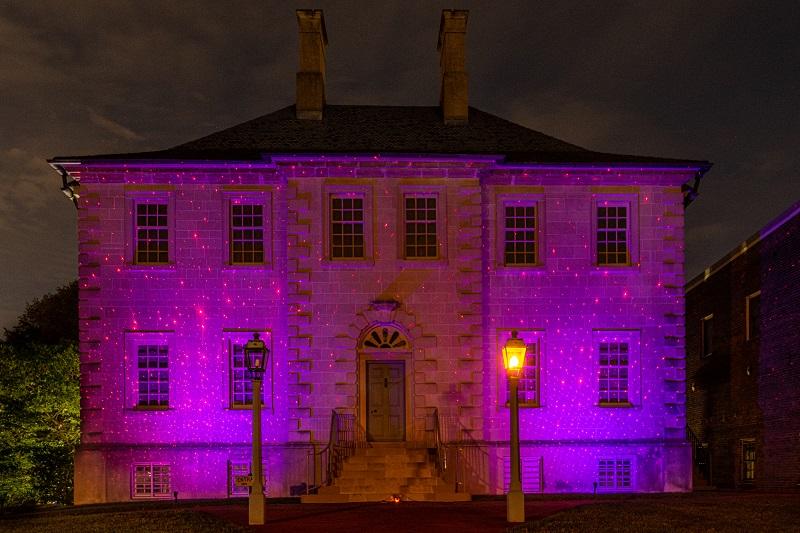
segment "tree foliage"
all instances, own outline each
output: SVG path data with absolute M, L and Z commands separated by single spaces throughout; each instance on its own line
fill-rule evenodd
M 0 507 L 38 503 L 72 503 L 73 455 L 80 438 L 79 358 L 77 348 L 77 285 L 73 283 L 30 304 L 15 327 L 6 331 L 6 341 L 0 344 Z

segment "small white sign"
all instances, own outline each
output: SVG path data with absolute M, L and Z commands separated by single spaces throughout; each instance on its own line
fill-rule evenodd
M 253 475 L 235 475 L 235 486 L 252 486 L 253 482 Z

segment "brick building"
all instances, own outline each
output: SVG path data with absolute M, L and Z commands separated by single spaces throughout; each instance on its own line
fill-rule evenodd
M 752 487 L 766 489 L 797 489 L 800 485 L 800 369 L 798 362 L 800 339 L 800 206 L 798 202 L 686 285 L 687 324 L 686 329 L 688 397 L 687 401 L 688 423 L 697 440 L 700 467 L 696 473 L 702 481 L 722 487 Z
M 691 489 L 691 450 L 686 440 L 683 322 L 683 191 L 710 168 L 707 162 L 600 153 L 575 146 L 468 106 L 465 60 L 466 11 L 443 11 L 438 42 L 442 72 L 440 106 L 423 107 L 328 105 L 325 99 L 326 31 L 321 11 L 298 11 L 300 54 L 296 104 L 180 146 L 156 152 L 51 159 L 78 206 L 82 390 L 82 442 L 76 458 L 76 503 L 166 497 L 225 497 L 242 494 L 232 477 L 249 469 L 252 391 L 242 361 L 242 344 L 257 331 L 271 348 L 263 419 L 267 492 L 272 496 L 319 488 L 318 499 L 381 499 L 394 492 L 416 499 L 450 499 L 472 493 L 503 493 L 508 477 L 508 430 L 507 385 L 499 351 L 515 328 L 529 347 L 520 387 L 523 484 L 528 492 L 682 491 Z M 331 424 L 360 448 L 335 481 L 327 476 Z M 360 480 L 352 481 L 353 464 L 365 453 L 374 458 Z M 404 462 L 390 476 L 392 457 Z

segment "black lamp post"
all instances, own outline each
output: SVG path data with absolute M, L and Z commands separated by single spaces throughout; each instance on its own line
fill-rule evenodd
M 253 477 L 249 498 L 249 525 L 264 525 L 265 517 L 265 501 L 263 491 L 261 426 L 261 393 L 263 376 L 269 356 L 269 352 L 264 341 L 260 339 L 258 333 L 254 333 L 254 337 L 246 343 L 244 349 L 245 365 L 251 374 L 253 385 L 253 421 L 252 425 L 253 429 L 252 455 L 251 470 Z
M 511 338 L 507 340 L 503 348 L 503 361 L 509 382 L 510 394 L 510 473 L 511 477 L 507 497 L 507 522 L 525 522 L 524 496 L 521 484 L 520 453 L 519 422 L 518 383 L 527 348 L 525 342 L 517 337 L 518 332 L 514 330 Z

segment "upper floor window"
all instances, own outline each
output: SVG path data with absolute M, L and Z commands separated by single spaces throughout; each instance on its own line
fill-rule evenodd
M 360 196 L 332 194 L 330 198 L 330 259 L 349 259 L 365 257 L 365 232 L 364 209 L 364 199 Z
M 537 218 L 537 204 L 532 204 L 510 205 L 504 205 L 503 228 L 504 241 L 503 250 L 504 264 L 509 266 L 537 265 L 538 250 L 537 233 L 538 229 Z
M 135 203 L 135 263 L 140 264 L 165 264 L 169 262 L 169 236 L 168 203 Z
M 437 206 L 438 198 L 436 194 L 405 194 L 404 199 L 404 254 L 406 259 L 434 259 L 439 257 L 438 219 L 438 210 Z
M 712 355 L 713 351 L 713 314 L 704 317 L 701 321 L 701 343 L 702 351 L 701 356 L 706 357 Z
M 627 203 L 613 202 L 599 202 L 596 208 L 596 259 L 597 265 L 630 265 L 630 211 Z
M 137 353 L 138 383 L 138 398 L 137 405 L 141 407 L 167 407 L 169 403 L 169 366 L 168 355 L 169 351 L 167 345 L 146 344 L 138 346 Z
M 264 204 L 242 203 L 232 203 L 230 207 L 230 263 L 236 265 L 263 264 L 265 259 L 264 233 Z
M 760 338 L 760 318 L 761 314 L 760 307 L 760 297 L 761 291 L 758 291 L 746 297 L 746 340 L 754 340 Z
M 133 465 L 133 471 L 132 498 L 168 498 L 172 496 L 171 483 L 171 469 L 169 464 L 159 463 L 138 463 Z

